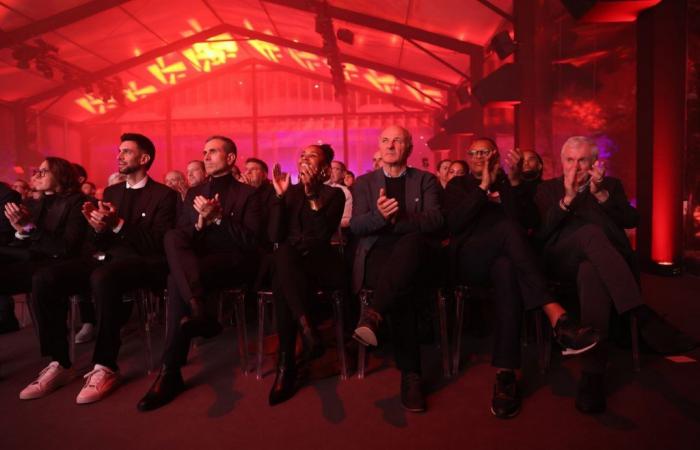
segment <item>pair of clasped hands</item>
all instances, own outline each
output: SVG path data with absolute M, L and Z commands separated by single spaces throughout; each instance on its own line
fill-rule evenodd
M 578 194 L 584 192 L 586 187 L 599 203 L 603 203 L 608 199 L 609 195 L 608 191 L 603 188 L 602 185 L 606 170 L 604 161 L 596 159 L 591 168 L 584 172 L 578 171 L 576 165 L 574 165 L 564 170 L 564 186 L 565 194 L 562 200 L 564 204 L 567 208 Z
M 305 194 L 308 198 L 313 198 L 317 196 L 325 178 L 325 174 L 317 168 L 307 163 L 301 163 L 299 166 L 299 180 L 302 184 L 304 188 Z M 280 197 L 286 192 L 290 185 L 291 181 L 290 173 L 282 172 L 280 163 L 276 163 L 273 168 L 273 174 L 272 183 L 278 197 Z
M 82 213 L 90 225 L 97 233 L 101 233 L 109 229 L 114 229 L 120 225 L 122 219 L 117 216 L 117 209 L 112 203 L 108 202 L 98 201 L 96 206 L 93 202 L 85 202 L 82 207 Z M 196 196 L 193 202 L 193 206 L 199 215 L 195 227 L 199 230 L 221 219 L 222 215 L 222 208 L 219 199 L 219 195 L 217 194 L 210 199 L 200 195 Z

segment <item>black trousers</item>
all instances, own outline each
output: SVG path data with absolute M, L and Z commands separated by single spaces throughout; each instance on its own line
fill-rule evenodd
M 495 291 L 493 298 L 495 312 L 494 345 L 492 359 L 492 365 L 499 368 L 516 369 L 521 366 L 520 331 L 522 325 L 523 309 L 534 309 L 550 302 L 550 298 L 545 277 L 536 256 L 519 225 L 506 217 L 496 222 L 477 228 L 462 244 L 459 250 L 458 267 L 459 281 L 474 285 L 492 285 Z
M 165 237 L 165 248 L 170 274 L 167 279 L 168 297 L 166 308 L 167 326 L 163 363 L 167 368 L 176 369 L 185 365 L 190 345 L 190 339 L 181 332 L 180 321 L 191 313 L 189 301 L 194 298 L 204 300 L 206 291 L 239 286 L 243 283 L 253 282 L 258 263 L 255 253 L 248 255 L 243 252 L 230 249 L 222 252 L 219 248 L 200 247 L 185 233 L 176 229 L 168 232 Z
M 281 244 L 273 255 L 274 266 L 273 273 L 273 284 L 275 304 L 275 312 L 280 348 L 280 353 L 284 353 L 288 357 L 293 357 L 298 327 L 298 319 L 302 316 L 310 317 L 316 297 L 317 288 L 336 289 L 344 289 L 346 284 L 344 263 L 336 250 L 329 246 L 325 246 L 305 251 L 301 251 L 290 244 Z
M 69 356 L 69 344 L 66 338 L 66 319 L 69 295 L 90 293 L 96 306 L 98 332 L 92 362 L 118 370 L 117 359 L 121 343 L 120 330 L 129 317 L 132 306 L 132 302 L 124 303 L 123 295 L 138 288 L 155 288 L 162 284 L 167 268 L 163 259 L 155 257 L 149 258 L 135 255 L 116 258 L 107 262 L 99 262 L 90 257 L 80 258 L 66 261 L 43 268 L 35 273 L 32 282 L 32 300 L 38 324 L 42 355 L 50 357 L 65 367 L 69 367 L 71 363 Z
M 419 233 L 410 233 L 393 240 L 378 240 L 367 255 L 364 283 L 366 287 L 375 290 L 371 306 L 384 316 L 390 319 L 392 338 L 397 368 L 402 371 L 421 372 L 420 343 L 418 328 L 419 312 L 424 310 L 420 303 L 424 298 L 425 287 L 429 284 L 429 268 L 435 257 L 437 249 L 426 237 Z
M 635 276 L 627 262 L 609 240 L 601 228 L 596 225 L 590 224 L 584 226 L 567 236 L 545 247 L 544 254 L 548 272 L 554 277 L 565 282 L 576 283 L 582 323 L 594 326 L 600 331 L 603 338 L 607 338 L 609 329 L 610 315 L 613 308 L 620 315 L 642 304 L 641 293 Z M 606 344 L 602 342 L 594 350 L 583 355 L 582 364 L 584 371 L 597 372 L 604 372 L 606 361 Z

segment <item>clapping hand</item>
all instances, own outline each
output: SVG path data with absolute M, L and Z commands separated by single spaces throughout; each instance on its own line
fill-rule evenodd
M 85 202 L 82 208 L 82 212 L 89 224 L 96 232 L 100 233 L 106 230 L 116 227 L 119 222 L 114 205 L 108 202 L 98 201 L 98 206 L 96 207 L 92 202 Z
M 29 224 L 31 216 L 28 210 L 24 205 L 9 202 L 5 204 L 4 212 L 6 217 L 10 223 L 18 232 L 22 232 L 24 227 Z
M 277 195 L 281 197 L 285 193 L 289 187 L 290 183 L 290 177 L 289 173 L 282 172 L 279 162 L 273 166 L 273 172 L 272 183 Z
M 388 198 L 384 188 L 380 188 L 379 195 L 377 201 L 377 207 L 380 213 L 384 218 L 386 220 L 392 220 L 395 216 L 399 209 L 399 205 L 397 200 L 393 198 Z

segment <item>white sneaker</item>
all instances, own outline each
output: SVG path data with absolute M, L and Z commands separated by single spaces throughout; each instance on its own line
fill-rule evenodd
M 79 331 L 75 337 L 75 343 L 78 344 L 90 342 L 94 339 L 95 329 L 94 325 L 90 323 L 84 323 Z
M 119 378 L 117 372 L 99 364 L 96 364 L 93 370 L 85 375 L 86 382 L 76 398 L 76 404 L 86 404 L 95 402 L 100 400 L 116 388 Z
M 63 368 L 58 362 L 54 361 L 41 371 L 37 379 L 22 390 L 19 395 L 20 399 L 25 400 L 41 398 L 62 386 L 68 383 L 74 378 L 75 374 L 73 368 L 69 369 Z

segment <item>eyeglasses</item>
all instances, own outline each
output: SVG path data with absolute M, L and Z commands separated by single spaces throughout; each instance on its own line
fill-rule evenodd
M 478 149 L 474 150 L 471 150 L 467 151 L 468 155 L 469 155 L 473 158 L 481 157 L 481 158 L 490 156 L 492 152 L 492 150 L 488 149 Z
M 50 171 L 49 169 L 33 169 L 32 174 L 34 176 L 40 178 L 42 178 L 47 175 Z

